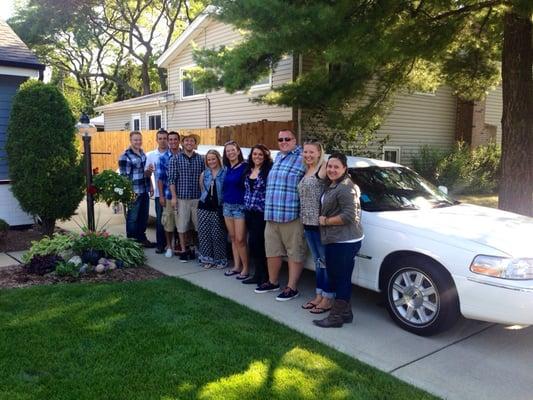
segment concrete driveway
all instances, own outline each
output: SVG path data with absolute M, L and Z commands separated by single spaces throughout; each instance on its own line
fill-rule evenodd
M 195 262 L 181 263 L 176 257 L 168 259 L 149 249 L 146 253 L 150 266 L 166 274 L 179 277 L 219 295 L 233 300 L 362 361 L 443 398 L 463 400 L 468 399 L 522 400 L 533 399 L 533 327 L 521 329 L 463 319 L 451 330 L 440 335 L 429 338 L 420 337 L 401 330 L 390 319 L 384 307 L 380 305 L 380 295 L 354 286 L 353 308 L 356 320 L 341 329 L 321 329 L 312 324 L 313 315 L 301 309 L 300 305 L 314 295 L 314 273 L 305 270 L 299 289 L 302 295 L 293 301 L 279 302 L 275 300 L 276 293 L 255 294 L 251 286 L 242 284 L 233 277 L 224 277 L 222 271 L 204 270 Z M 114 233 L 124 233 L 123 216 L 112 216 L 107 230 Z M 102 221 L 109 217 L 109 211 L 99 206 L 97 213 L 108 215 Z M 74 223 L 63 223 L 64 228 L 77 229 Z M 154 238 L 154 230 L 150 228 L 149 237 Z

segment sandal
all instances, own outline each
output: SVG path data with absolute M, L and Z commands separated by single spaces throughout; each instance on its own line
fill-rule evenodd
M 327 308 L 324 308 L 316 306 L 315 308 L 309 310 L 310 313 L 315 314 L 320 314 L 325 313 L 331 310 L 331 307 Z
M 201 266 L 205 269 L 210 269 L 214 267 L 214 265 L 213 264 L 205 263 Z
M 222 264 L 218 264 L 214 266 L 215 269 L 220 270 L 226 269 L 228 266 L 229 265 Z
M 240 271 L 234 270 L 229 270 L 224 273 L 224 275 L 228 277 L 231 276 L 235 275 L 240 274 Z
M 249 278 L 249 274 L 240 274 L 235 278 L 238 280 L 244 280 L 248 278 Z
M 310 310 L 315 308 L 319 305 L 312 302 L 313 301 L 308 301 L 308 302 L 304 304 L 301 306 L 303 309 Z

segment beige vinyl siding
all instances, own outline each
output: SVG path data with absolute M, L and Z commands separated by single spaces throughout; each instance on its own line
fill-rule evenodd
M 497 136 L 496 134 L 497 143 L 501 144 L 502 130 L 501 126 L 502 110 L 502 87 L 500 86 L 494 90 L 490 91 L 486 99 L 485 112 L 485 123 L 496 126 L 497 130 Z
M 125 124 L 129 121 L 129 130 L 134 129 L 131 123 L 132 119 L 132 114 L 140 114 L 141 130 L 148 130 L 147 121 L 147 113 L 162 111 L 162 126 L 165 128 L 166 122 L 164 106 L 156 106 L 152 105 L 150 106 L 141 106 L 114 110 L 104 111 L 104 131 L 116 131 L 125 130 Z
M 169 93 L 174 93 L 175 105 L 169 105 L 168 112 L 169 127 L 184 127 L 197 128 L 208 127 L 209 123 L 208 112 L 208 102 L 205 97 L 209 98 L 211 110 L 211 127 L 230 125 L 247 122 L 252 122 L 264 119 L 283 121 L 292 120 L 292 109 L 251 103 L 250 99 L 261 94 L 267 93 L 268 89 L 230 94 L 220 91 L 209 92 L 206 96 L 193 99 L 180 99 L 180 68 L 194 65 L 192 54 L 192 43 L 199 47 L 216 48 L 222 45 L 230 45 L 240 40 L 242 36 L 230 26 L 210 19 L 191 36 L 191 43 L 170 62 L 168 70 Z M 279 63 L 272 75 L 272 86 L 278 86 L 292 79 L 292 58 L 288 57 Z
M 385 146 L 400 147 L 401 151 L 400 163 L 410 165 L 412 156 L 416 154 L 422 146 L 427 145 L 441 149 L 449 148 L 453 145 L 455 138 L 456 104 L 456 98 L 452 95 L 451 88 L 441 87 L 433 95 L 427 94 L 401 94 L 396 97 L 392 110 L 387 116 L 383 124 L 377 133 L 377 137 L 383 137 L 388 134 L 390 138 Z

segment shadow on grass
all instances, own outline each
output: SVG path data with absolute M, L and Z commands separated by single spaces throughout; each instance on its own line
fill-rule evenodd
M 342 399 L 423 399 L 431 396 L 241 306 L 178 279 L 165 278 L 152 281 L 99 285 L 83 284 L 48 286 L 0 291 L 0 398 L 23 399 L 256 399 L 272 398 L 295 399 L 331 398 Z

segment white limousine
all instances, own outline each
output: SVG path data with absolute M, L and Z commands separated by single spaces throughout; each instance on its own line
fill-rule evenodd
M 533 325 L 533 219 L 504 211 L 456 202 L 407 167 L 385 161 L 355 157 L 348 157 L 349 171 L 353 180 L 361 189 L 362 220 L 365 238 L 357 258 L 352 280 L 353 284 L 383 293 L 386 306 L 393 320 L 404 329 L 419 335 L 430 335 L 443 331 L 452 326 L 460 314 L 467 318 L 506 324 Z M 198 153 L 205 154 L 210 147 L 222 151 L 220 146 L 199 146 Z M 315 264 L 310 260 L 305 265 L 312 270 Z M 250 149 L 243 149 L 246 158 Z

